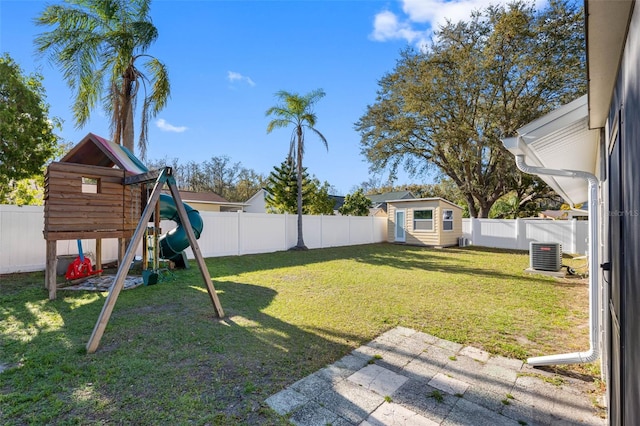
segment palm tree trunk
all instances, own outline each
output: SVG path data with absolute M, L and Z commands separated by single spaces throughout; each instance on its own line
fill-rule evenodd
M 303 237 L 302 198 L 302 173 L 303 141 L 302 130 L 299 126 L 298 130 L 297 157 L 297 217 L 297 240 L 296 249 L 301 250 L 306 250 L 307 248 L 304 243 Z
M 135 155 L 134 137 L 133 114 L 133 108 L 129 100 L 129 105 L 127 105 L 127 117 L 123 133 L 123 145 L 128 149 Z

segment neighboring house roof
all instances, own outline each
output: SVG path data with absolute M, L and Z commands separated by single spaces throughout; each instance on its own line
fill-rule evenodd
M 330 195 L 329 196 L 330 198 L 334 200 L 334 205 L 333 209 L 334 211 L 338 211 L 344 204 L 345 198 L 344 196 Z
M 387 203 L 392 203 L 394 204 L 408 202 L 418 202 L 422 201 L 426 202 L 431 201 L 438 201 L 446 203 L 452 206 L 457 208 L 462 209 L 462 207 L 450 201 L 440 197 L 431 197 L 427 198 L 414 198 L 406 199 L 388 200 Z
M 547 218 L 551 218 L 555 220 L 558 219 L 571 219 L 577 217 L 588 217 L 588 211 L 562 210 L 544 210 L 539 213 L 540 217 Z
M 395 192 L 390 192 L 379 194 L 370 195 L 366 195 L 372 202 L 373 206 L 376 207 L 390 200 L 394 200 L 411 198 L 415 198 L 413 194 L 409 191 L 393 191 Z
M 249 204 L 257 199 L 265 199 L 268 194 L 268 192 L 265 188 L 261 188 L 252 196 L 247 200 L 246 199 L 245 203 Z
M 543 218 L 560 219 L 566 219 L 568 215 L 567 216 L 568 211 L 566 210 L 544 210 L 539 213 L 539 216 Z
M 140 174 L 149 171 L 142 162 L 123 146 L 116 144 L 90 132 L 59 161 L 63 162 L 108 167 L 116 166 L 133 174 Z
M 181 197 L 185 200 L 201 202 L 208 203 L 206 202 L 215 203 L 229 203 L 229 201 L 225 199 L 221 196 L 213 192 L 199 192 L 193 191 L 179 190 Z
M 213 192 L 197 192 L 193 191 L 179 190 L 180 196 L 183 202 L 190 203 L 188 202 L 196 203 L 216 205 L 231 207 L 236 207 L 241 208 L 246 205 L 245 203 L 235 202 L 231 202 L 227 200 L 219 195 Z M 169 193 L 169 190 L 163 190 L 164 193 Z

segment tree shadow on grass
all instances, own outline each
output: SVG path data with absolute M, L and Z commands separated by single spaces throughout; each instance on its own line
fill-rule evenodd
M 267 408 L 264 401 L 267 397 L 349 352 L 358 336 L 334 335 L 302 329 L 263 312 L 273 301 L 277 292 L 269 288 L 235 282 L 215 282 L 227 318 L 218 319 L 200 277 L 187 274 L 176 274 L 173 282 L 121 292 L 96 354 L 87 355 L 84 349 L 104 302 L 105 293 L 59 292 L 57 300 L 48 302 L 40 281 L 25 285 L 8 296 L 0 295 L 0 337 L 3 349 L 0 362 L 7 362 L 12 367 L 0 373 L 0 424 L 98 422 L 149 424 L 167 423 L 254 424 L 258 423 L 285 424 L 284 420 Z
M 541 278 L 520 273 L 506 272 L 501 264 L 494 264 L 494 260 L 490 259 L 483 263 L 483 259 L 476 257 L 489 254 L 522 255 L 522 252 L 494 249 L 476 248 L 450 248 L 440 249 L 384 243 L 357 246 L 337 247 L 304 251 L 292 251 L 219 258 L 207 258 L 206 263 L 213 277 L 218 277 L 285 268 L 339 260 L 353 260 L 357 262 L 374 266 L 384 266 L 397 269 L 429 271 L 496 279 L 516 279 L 524 283 L 540 283 Z M 499 259 L 507 266 L 514 262 L 511 258 Z

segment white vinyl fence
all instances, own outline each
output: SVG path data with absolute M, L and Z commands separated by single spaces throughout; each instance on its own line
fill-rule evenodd
M 204 228 L 198 243 L 204 257 L 210 257 L 262 253 L 286 250 L 295 245 L 297 240 L 297 216 L 254 213 L 232 213 L 200 212 L 204 222 Z M 472 245 L 509 249 L 528 250 L 530 241 L 561 243 L 564 253 L 585 254 L 588 248 L 588 221 L 565 221 L 529 220 L 463 219 L 463 236 Z M 46 245 L 42 232 L 44 224 L 44 209 L 40 206 L 24 206 L 0 205 L 0 274 L 44 270 Z M 376 243 L 387 240 L 387 219 L 378 217 L 314 216 L 304 216 L 303 222 L 304 242 L 310 248 L 318 248 Z M 104 239 L 103 244 L 103 262 L 109 262 L 117 259 L 117 239 Z M 57 241 L 57 255 L 77 255 L 77 241 Z M 95 240 L 82 240 L 83 250 L 87 253 L 95 253 Z M 163 221 L 160 225 L 165 232 L 176 227 L 173 222 Z M 188 258 L 193 258 L 191 250 L 187 249 Z
M 271 252 L 286 250 L 295 245 L 297 241 L 297 216 L 254 213 L 234 213 L 200 212 L 204 222 L 204 229 L 198 241 L 203 257 L 211 257 Z M 44 270 L 46 261 L 46 243 L 43 237 L 44 217 L 44 208 L 40 206 L 24 206 L 0 205 L 0 274 Z M 310 248 L 319 248 L 376 243 L 387 240 L 387 219 L 378 217 L 322 216 L 305 216 L 303 220 L 303 231 L 305 244 Z M 102 248 L 103 262 L 109 262 L 117 259 L 117 239 L 104 239 Z M 78 255 L 77 241 L 57 241 L 57 255 Z M 83 251 L 87 253 L 95 253 L 95 240 L 82 240 Z M 164 232 L 174 229 L 175 223 L 163 220 L 161 227 Z M 191 250 L 187 249 L 188 258 L 194 258 Z M 140 247 L 137 254 L 141 254 Z
M 588 221 L 566 220 L 557 221 L 547 220 L 527 220 L 523 219 L 509 220 L 485 219 L 463 219 L 463 236 L 473 245 L 508 249 L 529 250 L 529 242 L 543 242 L 560 243 L 564 253 L 581 254 L 586 254 L 588 250 Z

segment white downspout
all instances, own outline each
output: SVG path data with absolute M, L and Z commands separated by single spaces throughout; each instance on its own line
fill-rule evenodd
M 528 364 L 535 366 L 582 363 L 588 363 L 597 359 L 599 355 L 599 318 L 598 311 L 599 307 L 598 278 L 598 225 L 597 221 L 598 195 L 598 180 L 593 174 L 583 171 L 557 170 L 527 165 L 523 155 L 515 155 L 516 165 L 524 173 L 586 179 L 589 183 L 588 190 L 588 212 L 589 228 L 588 232 L 589 244 L 588 262 L 589 274 L 589 338 L 590 346 L 588 351 L 528 358 Z

